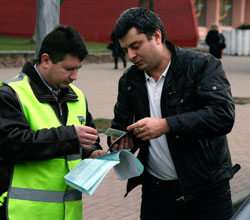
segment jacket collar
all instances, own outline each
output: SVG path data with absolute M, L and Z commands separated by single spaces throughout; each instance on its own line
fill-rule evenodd
M 170 41 L 166 41 L 166 45 L 171 52 L 171 63 L 168 72 L 168 74 L 165 81 L 165 88 L 170 86 L 173 81 L 177 78 L 178 78 L 180 74 L 184 71 L 184 68 L 182 63 L 179 58 L 179 56 L 180 48 L 173 45 Z
M 35 95 L 39 101 L 43 103 L 51 101 L 57 101 L 57 100 L 53 94 L 49 89 L 44 83 L 38 74 L 34 67 L 34 65 L 37 61 L 35 60 L 30 61 L 26 62 L 22 70 L 22 72 L 26 74 L 29 78 L 31 87 Z M 59 101 L 61 102 L 66 101 L 77 101 L 78 99 L 78 97 L 71 87 L 67 87 L 62 89 L 61 90 Z
M 179 58 L 180 48 L 173 45 L 170 41 L 165 41 L 166 45 L 171 52 L 171 62 L 167 75 L 164 85 L 165 88 L 171 85 L 172 82 L 184 71 L 184 67 L 182 63 Z M 128 77 L 130 80 L 139 82 L 145 84 L 145 77 L 144 72 L 143 70 L 139 70 L 135 65 L 132 65 L 124 74 L 124 76 Z

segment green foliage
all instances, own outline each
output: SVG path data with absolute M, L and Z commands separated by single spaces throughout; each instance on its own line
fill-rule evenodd
M 240 29 L 245 30 L 246 29 L 250 29 L 250 24 L 243 24 L 239 26 L 235 29 Z
M 3 51 L 35 51 L 36 49 L 36 44 L 30 40 L 32 39 L 30 38 L 12 37 L 2 36 L 0 36 L 0 50 Z M 88 50 L 106 50 L 107 43 L 91 42 L 86 42 L 86 47 L 87 45 Z

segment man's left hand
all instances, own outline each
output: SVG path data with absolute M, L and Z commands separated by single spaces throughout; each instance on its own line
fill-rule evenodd
M 164 134 L 169 132 L 170 130 L 169 126 L 166 119 L 164 118 L 152 118 L 146 117 L 127 127 L 128 132 L 129 131 L 133 129 L 133 134 L 136 135 L 137 138 L 143 141 L 149 140 L 152 139 L 159 137 Z

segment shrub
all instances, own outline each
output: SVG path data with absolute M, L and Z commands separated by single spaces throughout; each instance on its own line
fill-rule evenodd
M 239 26 L 235 29 L 250 29 L 250 24 L 243 24 Z

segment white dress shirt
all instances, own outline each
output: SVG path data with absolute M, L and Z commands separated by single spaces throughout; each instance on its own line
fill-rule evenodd
M 149 140 L 150 144 L 149 149 L 148 165 L 147 170 L 150 174 L 162 180 L 173 180 L 178 178 L 176 172 L 175 167 L 170 154 L 167 139 L 165 134 L 157 138 Z M 161 109 L 161 96 L 163 85 L 170 65 L 170 61 L 167 67 L 157 82 L 145 72 L 146 81 L 146 85 L 147 89 L 150 108 L 150 116 L 153 118 L 162 118 Z

